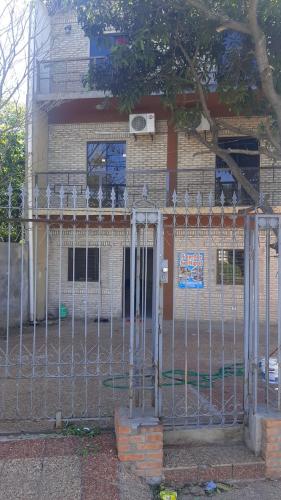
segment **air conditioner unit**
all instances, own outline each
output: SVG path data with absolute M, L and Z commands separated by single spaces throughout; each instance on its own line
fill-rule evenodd
M 207 119 L 202 115 L 201 116 L 201 121 L 199 125 L 196 129 L 197 132 L 201 132 L 210 131 L 210 125 Z
M 154 134 L 155 132 L 155 114 L 153 113 L 148 113 L 146 114 L 130 114 L 129 119 L 129 130 L 131 134 Z

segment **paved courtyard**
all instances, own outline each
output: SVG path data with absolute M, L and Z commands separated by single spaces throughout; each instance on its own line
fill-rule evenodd
M 108 425 L 111 420 L 116 402 L 128 404 L 129 338 L 129 322 L 114 318 L 112 322 L 101 322 L 66 319 L 60 323 L 56 321 L 49 322 L 47 330 L 45 323 L 24 327 L 22 334 L 17 329 L 11 330 L 8 343 L 4 335 L 0 340 L 0 391 L 2 431 L 44 429 L 39 421 L 54 420 L 57 411 L 61 411 L 63 418 L 96 418 Z M 162 391 L 162 413 L 168 425 L 225 424 L 234 424 L 243 420 L 243 322 L 225 322 L 200 320 L 196 321 L 165 321 L 163 329 L 163 361 L 161 381 Z M 151 405 L 151 377 L 152 342 L 151 319 L 140 325 L 140 346 L 139 353 L 141 364 L 145 359 L 145 370 L 140 372 L 140 399 L 146 405 Z M 273 328 L 270 349 L 275 347 L 275 329 Z M 264 383 L 260 378 L 260 397 L 264 397 Z M 273 385 L 269 390 L 276 399 L 276 389 Z M 27 421 L 34 422 L 28 428 Z

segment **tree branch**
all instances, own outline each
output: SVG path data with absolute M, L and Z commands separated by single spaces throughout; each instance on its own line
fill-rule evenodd
M 248 16 L 251 35 L 253 39 L 255 48 L 255 55 L 258 65 L 262 88 L 264 94 L 272 107 L 276 113 L 278 123 L 280 144 L 281 142 L 281 97 L 277 92 L 274 85 L 273 76 L 273 71 L 269 61 L 266 40 L 265 34 L 260 27 L 258 21 L 258 14 L 257 10 L 258 6 L 258 0 L 249 0 Z
M 203 13 L 206 18 L 210 20 L 216 21 L 218 24 L 222 25 L 224 29 L 230 29 L 236 31 L 238 31 L 242 33 L 249 34 L 250 32 L 249 26 L 246 24 L 232 19 L 223 12 L 215 12 L 210 9 L 202 0 L 186 0 L 186 3 L 192 7 Z

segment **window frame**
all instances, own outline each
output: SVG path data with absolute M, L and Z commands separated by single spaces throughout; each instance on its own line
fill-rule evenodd
M 67 282 L 79 282 L 98 283 L 100 279 L 100 251 L 99 247 L 75 247 L 75 249 L 72 247 L 68 247 L 68 257 Z M 89 264 L 89 260 L 92 252 L 92 259 L 97 259 L 97 263 L 93 262 L 93 276 L 89 276 L 90 268 Z M 83 256 L 79 258 L 81 258 L 80 265 L 82 264 L 83 268 L 79 268 L 76 261 L 79 257 L 79 253 L 81 254 L 83 250 Z M 74 269 L 74 281 L 73 278 L 73 252 L 75 256 Z M 86 276 L 86 255 L 88 259 L 87 266 L 88 276 Z M 76 271 L 78 274 L 80 269 L 80 278 L 76 275 Z
M 234 187 L 233 194 L 235 191 L 237 198 L 237 205 L 248 205 L 252 203 L 248 194 L 243 193 L 243 187 L 239 183 L 233 176 L 230 171 L 229 167 L 225 164 L 220 166 L 219 163 L 225 163 L 217 154 L 215 157 L 215 171 L 214 175 L 215 187 L 215 199 L 216 205 L 220 205 L 220 201 L 221 191 L 223 191 L 225 195 L 225 206 L 229 206 L 232 205 L 232 201 L 224 192 L 223 188 L 219 191 L 217 186 L 227 184 L 227 182 L 223 183 L 218 180 L 217 173 L 220 170 L 224 170 L 229 173 L 229 175 L 233 177 L 233 181 L 228 183 Z M 257 162 L 257 166 L 251 165 L 249 166 L 241 165 L 237 162 L 240 169 L 242 173 L 248 172 L 248 177 L 246 174 L 246 179 L 250 180 L 249 177 L 250 172 L 256 170 L 258 179 L 255 187 L 259 192 L 260 188 L 260 174 L 261 170 L 260 159 L 260 154 L 248 156 L 250 162 L 254 162 L 255 158 Z M 235 144 L 235 141 L 255 141 L 257 150 L 259 146 L 259 142 L 257 138 L 249 136 L 223 136 L 219 138 L 219 142 L 227 142 Z M 247 155 L 239 154 L 242 162 Z M 240 144 L 236 149 L 242 149 Z M 235 153 L 231 153 L 231 156 L 235 155 Z M 235 150 L 235 146 L 231 149 Z M 222 149 L 228 149 L 226 147 Z M 247 148 L 245 146 L 245 151 Z
M 244 260 L 245 252 L 244 248 L 216 248 L 216 285 L 221 286 L 244 286 L 245 272 Z M 232 270 L 234 270 L 233 263 L 228 262 L 230 259 L 227 258 L 226 264 L 231 264 L 231 274 L 223 272 L 222 276 L 222 270 L 224 259 L 224 252 L 228 252 L 228 254 L 234 254 L 235 276 Z M 237 256 L 238 251 L 242 257 L 238 265 L 237 261 Z M 241 277 L 237 276 L 237 271 L 238 267 L 241 271 Z M 220 252 L 223 252 L 223 256 L 221 260 L 219 256 Z M 241 267 L 241 263 L 243 263 L 242 270 Z M 223 280 L 221 279 L 223 275 Z M 227 276 L 227 279 L 224 277 Z

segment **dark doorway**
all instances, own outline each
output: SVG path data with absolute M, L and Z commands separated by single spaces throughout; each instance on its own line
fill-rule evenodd
M 141 248 L 140 259 L 140 306 L 141 316 L 144 314 L 145 310 L 143 302 L 145 297 L 144 288 L 145 281 L 146 281 L 146 317 L 152 317 L 152 305 L 153 283 L 153 248 L 149 248 L 145 249 Z M 130 248 L 125 248 L 125 294 L 123 306 L 123 310 L 125 314 L 125 318 L 130 316 Z M 147 276 L 145 280 L 145 277 L 145 271 L 147 271 Z M 147 254 L 147 265 L 145 262 Z M 135 291 L 135 301 L 136 299 L 136 289 Z

